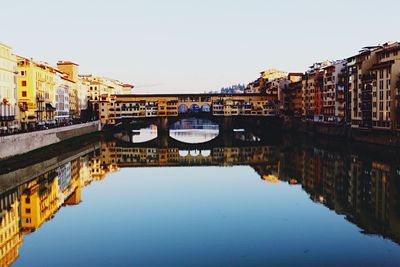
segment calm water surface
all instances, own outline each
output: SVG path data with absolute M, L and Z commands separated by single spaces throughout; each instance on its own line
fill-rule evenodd
M 376 155 L 372 158 L 345 148 L 334 150 L 311 144 L 294 145 L 285 141 L 271 144 L 252 137 L 250 143 L 242 140 L 235 131 L 232 136 L 190 149 L 183 144 L 181 148 L 174 137 L 167 147 L 139 146 L 124 138 L 99 141 L 71 154 L 6 172 L 0 175 L 2 192 L 1 199 L 2 216 L 1 233 L 1 265 L 26 266 L 400 266 L 400 171 L 399 164 Z M 192 140 L 193 135 L 189 133 L 186 140 Z M 33 176 L 32 169 L 38 170 Z

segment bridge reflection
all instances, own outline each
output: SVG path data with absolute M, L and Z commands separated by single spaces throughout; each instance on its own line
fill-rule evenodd
M 73 153 L 61 154 L 22 168 L 17 166 L 6 171 L 0 163 L 0 209 L 1 226 L 0 231 L 0 266 L 8 266 L 17 258 L 24 236 L 38 229 L 47 221 L 52 219 L 59 209 L 65 206 L 78 205 L 81 201 L 81 189 L 95 181 L 102 181 L 110 172 L 129 167 L 229 166 L 241 165 L 249 166 L 255 170 L 261 179 L 268 183 L 286 183 L 290 186 L 296 186 L 305 191 L 313 202 L 323 205 L 341 215 L 350 222 L 358 226 L 363 233 L 388 238 L 400 244 L 400 163 L 376 156 L 372 158 L 361 152 L 328 148 L 306 144 L 280 143 L 270 144 L 263 142 L 250 145 L 240 143 L 210 147 L 204 146 L 197 149 L 188 149 L 181 142 L 169 147 L 140 147 L 113 139 L 103 141 L 81 148 Z

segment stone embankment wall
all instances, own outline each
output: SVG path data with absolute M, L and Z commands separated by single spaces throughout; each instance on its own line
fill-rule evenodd
M 82 147 L 78 150 L 71 151 L 67 153 L 63 153 L 58 156 L 47 159 L 38 163 L 21 168 L 4 174 L 0 174 L 0 194 L 8 191 L 39 176 L 57 168 L 77 158 L 99 149 L 99 143 L 95 143 L 90 145 L 86 145 Z
M 18 155 L 53 144 L 75 137 L 95 132 L 100 130 L 100 124 L 98 121 L 74 125 L 46 130 L 12 135 L 0 137 L 0 159 L 6 158 Z
M 396 147 L 400 147 L 400 131 L 383 130 L 361 129 L 353 129 L 349 126 L 345 125 L 334 125 L 330 124 L 306 121 L 296 120 L 287 120 L 284 124 L 284 129 L 296 132 L 304 133 L 309 135 L 318 136 L 325 136 L 344 139 L 351 141 L 361 142 L 378 145 L 383 145 Z

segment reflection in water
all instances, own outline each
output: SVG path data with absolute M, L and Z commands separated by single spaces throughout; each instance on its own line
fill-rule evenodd
M 255 142 L 260 142 L 261 140 L 261 138 L 257 136 L 251 131 L 243 129 L 233 129 L 235 138 L 242 141 Z
M 130 143 L 142 143 L 150 141 L 158 137 L 157 130 L 157 126 L 152 124 L 147 127 L 138 129 L 134 129 L 129 133 L 118 133 L 114 136 L 120 140 Z
M 189 143 L 193 144 L 200 143 L 204 143 L 212 140 L 216 138 L 219 134 L 219 125 L 207 119 L 198 119 L 192 118 L 190 119 L 183 119 L 177 122 L 171 126 L 170 131 L 170 136 L 176 140 L 185 143 Z
M 309 145 L 284 145 L 268 146 L 260 144 L 253 146 L 217 147 L 201 150 L 184 150 L 177 147 L 157 148 L 127 147 L 119 146 L 116 141 L 101 142 L 99 148 L 82 155 L 72 156 L 62 164 L 54 163 L 43 169 L 43 172 L 33 177 L 29 169 L 16 171 L 15 175 L 25 177 L 24 182 L 11 186 L 1 186 L 3 190 L 0 197 L 1 208 L 0 249 L 0 266 L 7 266 L 18 258 L 29 259 L 30 253 L 19 255 L 19 250 L 25 236 L 40 228 L 46 221 L 51 220 L 62 207 L 81 204 L 81 189 L 95 181 L 103 180 L 108 173 L 129 167 L 174 166 L 231 166 L 242 165 L 251 166 L 260 178 L 268 183 L 281 184 L 286 183 L 286 191 L 294 187 L 303 189 L 314 203 L 322 205 L 342 216 L 349 222 L 360 228 L 362 232 L 351 245 L 359 246 L 364 243 L 376 248 L 378 240 L 366 236 L 377 236 L 390 239 L 398 244 L 394 245 L 389 242 L 383 244 L 393 253 L 385 255 L 388 265 L 399 260 L 400 245 L 400 168 L 398 163 L 364 157 L 356 153 L 343 153 L 319 148 Z M 328 221 L 319 221 L 322 210 L 313 210 L 313 213 L 302 214 L 299 206 L 297 217 L 315 221 L 324 225 Z M 309 239 L 317 238 L 313 229 L 304 228 L 300 219 L 295 222 L 289 222 Z M 238 198 L 244 197 L 243 204 L 253 197 L 252 191 L 245 195 L 238 189 L 234 189 L 238 191 Z M 145 248 L 148 242 L 163 242 L 149 235 L 147 239 L 140 242 Z M 0 181 L 13 180 L 13 173 L 0 175 Z M 252 224 L 250 220 L 240 222 L 239 228 L 248 229 Z M 105 217 L 104 220 L 111 220 L 115 225 L 114 230 L 123 227 L 123 223 Z M 288 240 L 292 238 L 283 232 L 273 238 Z M 337 234 L 326 229 L 326 238 L 334 239 Z M 135 202 L 135 194 L 128 198 L 120 196 L 123 200 Z M 156 214 L 165 208 L 161 205 L 153 207 Z M 146 196 L 156 202 L 157 197 L 146 191 Z M 261 240 L 271 246 L 275 241 Z M 296 198 L 287 201 L 295 206 Z M 327 261 L 337 262 L 336 258 L 326 258 Z M 115 230 L 117 235 L 123 234 L 124 230 Z M 142 177 L 124 177 L 124 179 L 139 179 Z M 84 216 L 95 211 L 85 210 Z M 264 260 L 263 253 L 255 255 Z M 82 232 L 82 241 L 91 242 L 85 238 Z M 216 235 L 207 238 L 218 240 Z M 284 208 L 285 203 L 275 204 Z M 252 185 L 251 175 L 247 183 Z M 111 211 L 118 217 L 119 211 Z M 228 187 L 219 189 L 223 193 Z M 264 199 L 263 201 L 274 201 L 274 199 Z M 282 216 L 271 214 L 265 212 L 269 216 Z M 99 222 L 93 222 L 94 228 Z M 237 207 L 237 213 L 242 208 Z M 254 213 L 255 217 L 262 215 Z M 61 225 L 59 231 L 64 231 Z M 196 204 L 192 203 L 196 211 Z M 30 239 L 27 243 L 34 241 Z M 324 256 L 329 257 L 329 253 Z

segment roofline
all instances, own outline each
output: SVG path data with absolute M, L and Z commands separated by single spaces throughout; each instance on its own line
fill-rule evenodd
M 7 47 L 5 48 L 12 49 L 12 47 L 6 44 L 0 42 L 0 46 Z
M 58 60 L 57 65 L 71 65 L 80 66 L 78 64 L 70 61 L 59 61 Z

